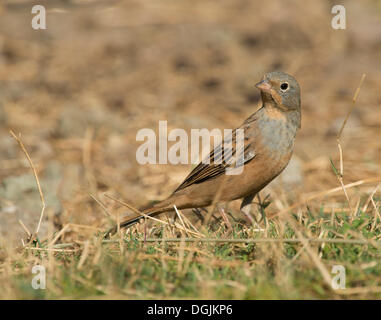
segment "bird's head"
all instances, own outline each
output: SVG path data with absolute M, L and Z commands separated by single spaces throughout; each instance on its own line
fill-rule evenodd
M 300 88 L 298 83 L 294 77 L 290 75 L 283 72 L 271 72 L 264 75 L 263 80 L 256 84 L 256 86 L 261 92 L 262 98 L 264 105 L 270 104 L 282 110 L 283 111 L 300 110 Z

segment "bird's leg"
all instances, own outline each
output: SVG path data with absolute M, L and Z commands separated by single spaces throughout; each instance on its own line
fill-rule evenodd
M 223 207 L 219 205 L 217 205 L 218 210 L 222 217 L 225 223 L 229 230 L 232 230 L 232 227 L 230 222 L 225 212 Z
M 144 217 L 144 245 L 146 243 L 147 233 L 147 228 L 146 217 Z
M 268 195 L 266 196 L 263 202 L 262 201 L 260 197 L 259 193 L 257 194 L 259 209 L 261 215 L 261 219 L 262 221 L 263 219 L 265 226 L 267 222 L 266 217 L 265 209 L 268 205 L 269 203 L 266 204 L 266 199 L 270 196 Z
M 252 201 L 255 196 L 255 194 L 253 194 L 243 198 L 240 208 L 241 212 L 245 215 L 252 225 L 256 225 L 256 222 L 251 214 L 250 215 L 251 205 Z
M 192 211 L 197 217 L 201 222 L 202 224 L 204 220 L 204 217 L 201 212 L 201 209 L 204 209 L 202 207 L 200 210 L 200 208 L 193 208 Z

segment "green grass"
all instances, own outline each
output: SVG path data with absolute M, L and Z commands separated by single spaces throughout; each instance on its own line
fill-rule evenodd
M 346 288 L 340 292 L 332 289 L 324 278 L 321 270 L 302 243 L 190 243 L 178 242 L 154 243 L 141 241 L 144 236 L 138 229 L 126 236 L 124 241 L 102 244 L 100 235 L 93 235 L 89 240 L 86 254 L 83 242 L 63 249 L 59 252 L 39 251 L 24 249 L 17 253 L 8 251 L 3 254 L 0 270 L 0 286 L 5 289 L 0 294 L 0 298 L 43 299 L 70 298 L 127 298 L 150 299 L 162 298 L 229 299 L 305 299 L 350 298 L 381 298 L 380 233 L 379 220 L 375 222 L 375 215 L 360 212 L 352 221 L 346 214 L 325 215 L 320 210 L 317 214 L 307 213 L 300 218 L 290 214 L 286 220 L 273 219 L 268 221 L 266 232 L 254 232 L 252 228 L 236 224 L 229 234 L 223 224 L 218 230 L 207 230 L 206 238 L 248 239 L 257 238 L 298 238 L 295 231 L 301 232 L 305 238 L 346 239 L 371 239 L 378 242 L 371 244 L 321 243 L 309 243 L 308 246 L 332 277 L 331 271 L 332 265 L 343 265 L 346 270 Z M 46 266 L 47 286 L 46 290 L 34 290 L 31 286 L 32 277 L 31 268 L 37 263 Z M 159 227 L 156 233 L 160 238 L 164 228 Z M 76 249 L 76 252 L 66 252 L 67 249 Z M 42 247 L 46 246 L 48 242 L 42 242 Z M 176 235 L 180 235 L 179 230 L 175 230 Z

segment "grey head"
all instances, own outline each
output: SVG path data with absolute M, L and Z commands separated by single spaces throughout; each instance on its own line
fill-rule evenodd
M 301 104 L 300 93 L 300 88 L 298 83 L 296 79 L 292 76 L 286 73 L 278 71 L 267 73 L 263 76 L 263 80 L 256 84 L 256 86 L 261 92 L 263 104 L 265 105 L 269 103 L 280 109 L 285 112 L 290 111 L 300 111 Z

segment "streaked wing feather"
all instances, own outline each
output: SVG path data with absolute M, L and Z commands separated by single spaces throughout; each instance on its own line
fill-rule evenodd
M 200 183 L 207 180 L 212 179 L 220 175 L 225 173 L 226 169 L 230 167 L 237 166 L 235 162 L 230 162 L 231 158 L 236 154 L 236 130 L 234 130 L 231 136 L 225 137 L 224 141 L 215 148 L 209 155 L 210 163 L 200 162 L 177 188 L 174 192 L 184 189 L 190 185 Z M 255 157 L 255 153 L 252 141 L 244 139 L 244 152 L 243 163 L 238 165 L 243 165 L 249 162 Z M 256 120 L 254 114 L 243 123 L 244 124 L 237 129 L 244 129 L 244 133 L 246 138 L 246 130 L 249 123 Z M 231 150 L 223 148 L 224 143 L 228 143 L 232 142 L 232 151 L 228 153 L 228 156 L 225 156 L 226 152 Z

